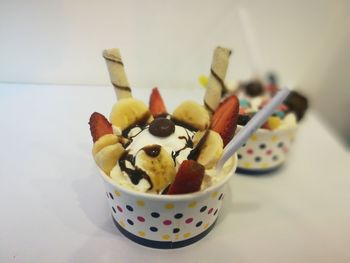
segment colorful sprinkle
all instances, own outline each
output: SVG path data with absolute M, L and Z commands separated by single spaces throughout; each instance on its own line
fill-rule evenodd
M 197 204 L 197 203 L 198 202 L 194 201 L 190 203 L 189 203 L 188 207 L 190 208 L 194 208 Z
M 137 200 L 136 203 L 138 206 L 143 207 L 145 204 L 143 200 Z
M 170 236 L 166 234 L 162 236 L 162 239 L 165 240 L 169 240 L 170 238 Z
M 260 144 L 259 147 L 261 149 L 265 149 L 266 147 L 266 145 L 264 144 Z
M 139 236 L 144 237 L 145 236 L 145 232 L 141 231 L 139 231 L 138 234 Z
M 166 204 L 164 207 L 167 209 L 173 209 L 174 208 L 174 204 L 170 203 Z
M 272 158 L 273 161 L 277 161 L 278 160 L 278 156 L 276 155 L 275 154 Z
M 219 209 L 216 209 L 213 215 L 215 216 L 217 214 L 218 210 Z
M 174 218 L 176 219 L 180 219 L 184 216 L 183 215 L 182 213 L 178 213 L 174 215 Z
M 121 195 L 119 191 L 115 190 L 117 191 L 114 192 L 117 197 L 121 197 L 119 196 Z
M 203 206 L 200 210 L 200 212 L 204 212 L 207 208 L 207 206 Z
M 221 193 L 218 200 L 221 200 L 223 197 L 223 193 Z
M 213 208 L 211 208 L 208 210 L 208 214 L 211 214 L 213 210 Z
M 165 225 L 171 225 L 172 223 L 172 221 L 170 220 L 164 220 L 163 223 Z
M 260 162 L 261 161 L 261 157 L 257 156 L 256 158 L 255 156 L 255 162 Z
M 250 107 L 250 104 L 248 100 L 244 99 L 240 99 L 239 102 L 240 106 L 244 108 Z
M 274 113 L 277 117 L 282 118 L 280 119 L 284 118 L 285 114 L 283 111 L 278 111 Z
M 114 207 L 112 207 L 113 212 L 116 213 L 116 211 Z
M 191 234 L 190 233 L 186 233 L 182 236 L 185 238 L 191 237 L 190 236 Z
M 173 231 L 174 234 L 178 233 L 180 230 L 179 228 L 174 228 Z
M 271 155 L 272 153 L 272 149 L 271 151 L 270 149 L 266 151 L 266 155 Z
M 178 240 L 179 239 L 179 235 L 177 233 L 175 236 L 175 240 Z
M 137 217 L 138 221 L 143 222 L 145 221 L 145 218 L 141 216 L 139 216 Z
M 238 159 L 241 159 L 243 157 L 241 156 L 243 155 L 239 154 L 237 155 Z
M 211 198 L 216 198 L 216 197 L 218 193 L 216 192 L 214 192 L 211 194 Z
M 109 193 L 110 198 L 113 199 L 114 199 L 113 195 L 111 194 L 113 193 Z
M 193 220 L 193 218 L 190 218 L 186 219 L 185 223 L 190 224 Z
M 152 212 L 151 215 L 152 217 L 157 218 L 161 215 L 160 214 L 156 212 Z
M 132 220 L 128 219 L 127 218 L 127 222 L 131 225 L 134 225 L 134 222 Z
M 276 145 L 280 148 L 282 148 L 284 144 L 282 143 L 284 142 L 280 142 Z
M 117 206 L 118 211 L 122 213 L 123 211 L 123 209 L 119 206 Z
M 206 223 L 203 227 L 204 229 L 208 228 L 209 224 L 210 223 Z

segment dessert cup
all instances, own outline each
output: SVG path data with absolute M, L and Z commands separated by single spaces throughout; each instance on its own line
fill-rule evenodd
M 259 129 L 250 137 L 246 143 L 242 145 L 237 152 L 238 161 L 237 168 L 237 173 L 250 174 L 255 175 L 271 173 L 279 168 L 283 165 L 287 158 L 288 153 L 292 144 L 297 131 L 297 127 L 287 128 L 288 129 L 275 130 Z M 236 131 L 237 133 L 244 127 L 238 124 Z
M 230 159 L 224 167 L 223 172 L 225 176 L 219 181 L 213 185 L 201 191 L 187 194 L 175 195 L 159 195 L 147 193 L 141 193 L 123 188 L 114 181 L 101 170 L 100 170 L 105 186 L 106 194 L 114 223 L 123 235 L 135 242 L 144 246 L 162 249 L 170 249 L 183 247 L 191 244 L 201 239 L 209 233 L 213 228 L 220 212 L 221 205 L 224 198 L 227 183 L 235 172 L 237 165 L 237 157 L 235 153 Z

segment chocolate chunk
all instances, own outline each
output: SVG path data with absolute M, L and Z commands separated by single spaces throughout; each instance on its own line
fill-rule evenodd
M 240 115 L 238 116 L 238 120 L 237 124 L 239 125 L 243 125 L 242 126 L 246 125 L 251 118 L 251 116 L 249 115 Z
M 159 137 L 166 137 L 174 133 L 175 129 L 175 124 L 170 120 L 166 118 L 160 117 L 162 118 L 157 118 L 150 124 L 149 128 L 149 132 L 153 135 Z
M 153 157 L 157 157 L 159 154 L 161 150 L 161 146 L 159 145 L 151 145 L 144 147 L 143 150 L 148 156 Z
M 308 102 L 307 98 L 298 92 L 296 91 L 291 91 L 291 92 L 284 102 L 289 108 L 291 111 L 295 112 L 296 115 L 299 122 L 302 119 L 308 107 Z
M 253 81 L 248 83 L 244 86 L 245 92 L 246 94 L 252 97 L 255 97 L 261 95 L 263 93 L 264 89 L 261 83 L 257 81 Z

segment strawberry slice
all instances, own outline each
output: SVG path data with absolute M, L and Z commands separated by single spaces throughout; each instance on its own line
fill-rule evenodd
M 239 112 L 239 100 L 234 94 L 223 101 L 219 106 L 214 113 L 212 117 L 211 124 L 211 129 L 219 133 L 224 142 L 224 146 L 226 146 L 233 136 L 236 129 Z
M 174 182 L 170 186 L 167 194 L 172 195 L 179 194 L 183 194 L 195 192 L 200 190 L 201 184 L 204 177 L 205 167 L 195 161 L 191 160 L 184 160 L 181 164 L 175 178 Z
M 106 119 L 104 115 L 100 114 L 101 113 L 94 112 L 90 117 L 90 118 L 89 122 L 91 135 L 93 139 L 93 142 L 95 142 L 101 137 L 104 135 L 108 134 L 112 134 L 113 132 L 112 126 L 110 122 Z
M 165 115 L 167 114 L 167 111 L 163 100 L 157 87 L 156 87 L 152 89 L 152 92 L 150 96 L 149 105 L 150 110 L 154 118 L 155 117 Z

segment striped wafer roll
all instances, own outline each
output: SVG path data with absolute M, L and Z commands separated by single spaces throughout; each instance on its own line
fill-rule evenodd
M 111 82 L 115 90 L 117 97 L 118 100 L 125 98 L 127 98 L 132 97 L 131 90 L 126 74 L 125 75 L 124 65 L 122 61 L 119 49 L 113 48 L 115 49 L 107 49 L 103 51 L 103 57 L 105 58 L 109 73 Z
M 231 50 L 226 48 L 217 47 L 214 51 L 210 75 L 208 80 L 208 84 L 206 92 L 204 99 L 204 104 L 209 113 L 213 113 L 218 106 L 220 102 L 222 96 L 226 93 L 227 89 L 226 89 L 224 81 L 229 61 L 229 58 L 231 54 Z

